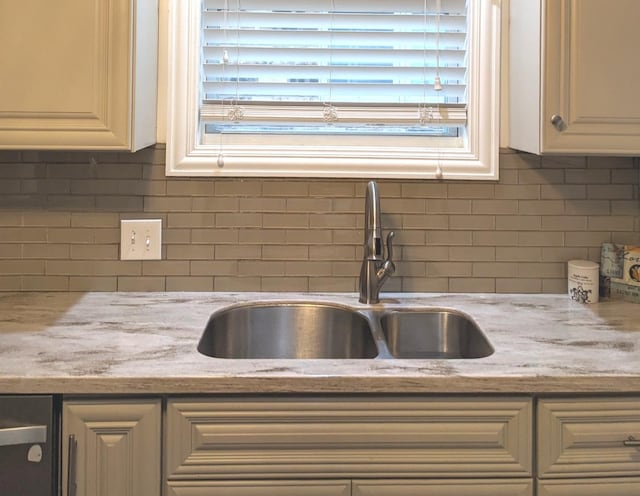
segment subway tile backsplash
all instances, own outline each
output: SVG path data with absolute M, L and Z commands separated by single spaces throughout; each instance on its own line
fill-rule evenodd
M 164 147 L 158 146 L 134 154 L 118 153 L 0 151 L 0 291 L 356 291 L 361 255 L 365 180 L 166 178 L 164 172 Z M 602 241 L 640 245 L 640 159 L 607 157 L 539 157 L 502 149 L 499 182 L 471 182 L 379 180 L 384 227 L 396 231 L 395 259 L 398 273 L 384 286 L 386 291 L 487 292 L 566 292 L 566 261 L 575 257 L 598 261 Z M 163 219 L 163 258 L 159 261 L 119 261 L 120 219 L 146 217 Z

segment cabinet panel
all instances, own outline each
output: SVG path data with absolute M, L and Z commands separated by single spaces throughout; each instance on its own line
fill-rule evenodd
M 217 478 L 222 479 L 337 477 L 411 477 L 432 475 L 439 477 L 509 476 L 516 477 L 531 475 L 531 404 L 529 399 L 495 399 L 480 401 L 468 399 L 419 399 L 403 397 L 384 399 L 350 399 L 317 397 L 279 398 L 170 400 L 167 413 L 167 476 L 171 479 Z
M 155 116 L 157 85 L 157 0 L 59 0 L 55 2 L 0 0 L 0 66 L 5 77 L 0 78 L 0 149 L 112 149 L 135 150 L 155 143 Z
M 640 439 L 640 399 L 608 398 L 584 400 L 573 399 L 541 400 L 538 405 L 538 469 L 540 478 L 563 477 L 579 477 L 640 475 L 640 446 L 629 440 L 630 436 Z
M 547 60 L 543 91 L 546 96 L 543 117 L 543 138 L 548 152 L 561 151 L 632 154 L 640 150 L 640 101 L 637 97 L 637 82 L 640 78 L 640 65 L 637 54 L 637 47 L 640 43 L 640 32 L 637 28 L 637 20 L 640 16 L 640 3 L 635 0 L 618 0 L 614 9 L 609 0 L 578 0 L 546 1 L 547 16 L 545 54 Z M 565 124 L 558 129 L 550 122 L 553 115 L 561 116 Z
M 302 481 L 212 481 L 168 482 L 168 496 L 225 496 L 351 496 L 351 482 L 347 480 L 306 480 Z
M 30 0 L 11 2 L 5 0 L 0 3 L 0 59 L 5 77 L 0 78 L 0 108 L 3 114 L 39 113 L 53 115 L 81 113 L 94 106 L 95 78 L 104 77 L 90 62 L 93 57 L 104 58 L 104 45 L 98 32 L 94 32 L 94 24 L 104 24 L 103 12 L 99 7 L 98 3 L 84 0 L 62 0 L 55 2 L 41 2 Z M 72 29 L 60 29 L 66 25 L 72 25 Z M 82 21 L 96 19 L 95 23 Z
M 75 457 L 75 481 L 77 488 L 76 496 L 156 496 L 160 495 L 161 479 L 161 408 L 159 400 L 145 400 L 99 401 L 66 401 L 63 406 L 62 423 L 63 460 L 62 479 L 63 494 L 67 494 L 69 461 L 69 451 L 68 440 L 70 435 L 74 435 L 77 441 L 77 451 Z
M 613 9 L 609 0 L 511 0 L 510 59 L 510 147 L 536 153 L 602 154 L 613 155 L 637 155 L 640 151 L 640 101 L 637 97 L 637 82 L 640 78 L 640 60 L 636 54 L 640 41 L 640 32 L 637 28 L 637 20 L 640 16 L 640 3 L 636 0 L 618 0 Z
M 352 496 L 485 496 L 531 496 L 533 492 L 533 485 L 531 480 L 501 480 L 497 479 L 470 480 L 369 480 L 365 481 L 353 480 Z
M 602 479 L 584 479 L 570 480 L 540 481 L 538 484 L 538 496 L 637 496 L 640 492 L 640 479 L 636 478 L 606 478 Z

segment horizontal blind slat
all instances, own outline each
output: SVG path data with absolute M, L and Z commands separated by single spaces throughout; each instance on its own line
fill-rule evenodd
M 203 11 L 225 8 L 225 4 L 230 8 L 240 5 L 242 9 L 259 11 L 265 9 L 266 4 L 271 11 L 291 10 L 304 12 L 330 8 L 333 5 L 338 9 L 347 4 L 351 11 L 362 12 L 372 11 L 372 6 L 376 6 L 379 10 L 383 10 L 381 5 L 372 4 L 371 0 L 350 0 L 346 1 L 316 0 L 271 0 L 267 2 L 263 0 L 227 0 L 203 0 Z M 388 11 L 391 5 L 395 11 L 403 11 L 422 12 L 424 5 L 424 0 L 396 0 L 385 7 Z M 441 0 L 441 6 L 442 12 L 461 12 L 466 10 L 466 0 Z M 436 4 L 435 0 L 428 0 L 427 9 L 434 10 Z
M 283 93 L 281 84 L 261 83 L 263 84 L 237 83 L 219 84 L 205 94 L 207 100 L 228 100 L 266 102 L 280 101 L 293 102 L 298 101 L 302 102 L 313 101 L 318 102 L 365 103 L 369 102 L 378 103 L 412 103 L 417 104 L 421 102 L 434 103 L 464 103 L 464 86 L 451 87 L 447 95 L 428 89 L 425 95 L 424 85 L 401 85 L 392 92 L 393 86 L 373 84 L 359 86 L 358 93 L 354 94 L 350 85 L 333 84 L 329 85 L 301 83 L 289 83 L 286 93 Z
M 378 49 L 382 48 L 391 49 L 423 49 L 434 50 L 438 49 L 465 50 L 465 35 L 458 33 L 441 34 L 438 38 L 435 34 L 429 34 L 425 36 L 421 33 L 393 32 L 326 32 L 273 30 L 269 31 L 251 30 L 234 31 L 227 33 L 217 30 L 205 39 L 204 45 L 233 48 L 237 47 L 241 49 L 246 46 L 258 46 L 278 48 L 294 47 L 305 48 L 321 47 L 339 50 L 343 48 Z
M 338 119 L 330 124 L 334 133 L 346 132 L 360 134 L 391 134 L 457 136 L 458 129 L 466 125 L 466 107 L 462 105 L 454 105 L 437 108 L 433 107 L 416 108 L 411 106 L 377 107 L 373 106 L 357 107 L 336 105 L 331 107 Z M 205 104 L 200 108 L 201 120 L 210 133 L 221 132 L 260 132 L 266 128 L 276 132 L 288 129 L 290 132 L 304 134 L 327 126 L 325 115 L 326 106 L 310 106 L 300 105 L 282 106 L 248 105 L 239 107 L 216 104 Z M 239 123 L 232 120 L 238 111 L 242 112 L 242 119 Z
M 235 50 L 231 49 L 227 52 L 230 62 L 242 65 L 250 64 L 259 65 L 294 65 L 305 66 L 328 65 L 375 66 L 416 67 L 436 67 L 436 57 L 434 52 L 429 59 L 425 60 L 423 50 L 392 50 L 384 49 L 363 51 L 355 49 L 328 50 L 324 48 L 310 48 L 303 50 L 292 48 L 284 48 L 276 51 L 266 47 L 244 47 L 239 53 Z M 466 52 L 459 50 L 440 50 L 440 67 L 466 67 Z M 215 47 L 205 47 L 203 51 L 204 57 L 203 65 L 223 63 L 223 52 Z
M 437 16 L 432 14 L 426 17 L 419 15 L 377 14 L 314 14 L 280 13 L 266 15 L 262 13 L 252 13 L 232 14 L 221 12 L 208 12 L 203 17 L 203 26 L 205 30 L 224 29 L 228 30 L 259 29 L 265 31 L 271 30 L 311 31 L 316 32 L 358 29 L 363 31 L 402 32 L 423 32 L 434 33 L 438 30 L 442 33 L 464 33 L 466 29 L 466 17 L 462 15 Z

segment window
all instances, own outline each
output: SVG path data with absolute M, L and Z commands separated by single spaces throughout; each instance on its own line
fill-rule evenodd
M 170 63 L 167 148 L 167 171 L 168 175 L 353 177 L 497 179 L 499 70 L 498 51 L 499 0 L 396 0 L 390 2 L 358 0 L 171 0 L 169 36 Z

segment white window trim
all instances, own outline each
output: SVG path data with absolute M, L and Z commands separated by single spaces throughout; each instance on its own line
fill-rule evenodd
M 424 147 L 416 146 L 346 146 L 338 148 L 322 144 L 322 138 L 315 137 L 303 146 L 279 145 L 265 145 L 223 146 L 224 160 L 218 160 L 220 150 L 218 145 L 202 145 L 198 143 L 199 32 L 200 0 L 168 0 L 168 71 L 166 120 L 167 124 L 166 172 L 168 176 L 217 176 L 361 178 L 467 179 L 498 180 L 498 172 L 500 101 L 500 0 L 470 0 L 469 7 L 474 23 L 470 31 L 476 30 L 477 36 L 471 36 L 469 49 L 479 54 L 469 68 L 469 79 L 478 81 L 468 94 L 470 130 L 468 149 L 445 149 L 429 155 Z

